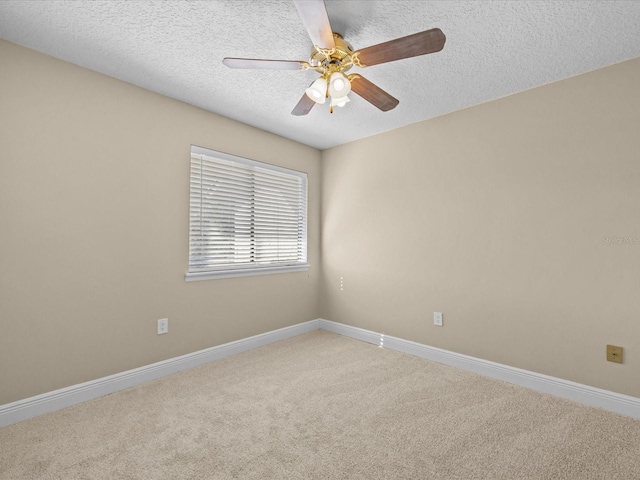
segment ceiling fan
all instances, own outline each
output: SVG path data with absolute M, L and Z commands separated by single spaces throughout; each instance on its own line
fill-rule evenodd
M 338 33 L 332 31 L 325 5 L 323 0 L 293 0 L 314 45 L 308 61 L 299 61 L 235 58 L 225 57 L 222 62 L 230 68 L 248 69 L 303 70 L 313 69 L 322 75 L 309 86 L 291 113 L 298 116 L 308 114 L 316 103 L 323 104 L 330 98 L 330 112 L 336 106 L 344 106 L 349 100 L 348 94 L 352 91 L 383 111 L 387 111 L 396 107 L 400 101 L 357 73 L 346 74 L 353 66 L 365 67 L 436 52 L 443 49 L 446 38 L 441 29 L 435 28 L 354 51 L 352 46 Z

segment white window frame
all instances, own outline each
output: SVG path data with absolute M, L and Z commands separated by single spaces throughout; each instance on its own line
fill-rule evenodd
M 185 275 L 185 281 L 189 281 L 292 272 L 307 271 L 309 267 L 307 260 L 307 174 L 305 173 L 245 158 L 192 145 L 190 159 L 190 180 L 189 239 L 189 254 L 188 271 Z M 211 236 L 207 236 L 202 233 L 203 179 L 200 170 L 200 178 L 197 178 L 197 164 L 202 161 L 214 163 L 221 166 L 228 165 L 247 170 L 265 173 L 272 172 L 285 175 L 292 179 L 297 178 L 301 189 L 301 197 L 297 206 L 299 210 L 297 249 L 299 258 L 269 263 L 257 263 L 253 260 L 240 263 L 232 262 L 223 264 L 206 260 L 203 250 L 215 244 Z M 250 239 L 253 246 L 256 239 L 255 235 L 251 232 Z M 227 242 L 231 239 L 237 238 L 235 234 L 225 238 Z M 224 178 L 224 174 L 220 173 L 220 178 Z

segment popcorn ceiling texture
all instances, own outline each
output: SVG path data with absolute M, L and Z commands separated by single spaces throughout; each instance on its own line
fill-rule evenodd
M 401 101 L 397 108 L 385 114 L 352 93 L 352 103 L 330 115 L 327 105 L 315 106 L 305 118 L 289 114 L 307 87 L 317 76 L 316 72 L 233 70 L 222 65 L 224 56 L 274 59 L 307 60 L 312 46 L 293 2 L 287 0 L 255 1 L 222 0 L 210 1 L 46 1 L 0 1 L 0 38 L 22 45 L 242 122 L 321 149 L 335 146 L 640 56 L 640 1 L 476 1 L 326 0 L 326 4 L 333 30 L 341 33 L 357 49 L 439 26 L 448 38 L 443 52 L 363 69 L 354 69 Z

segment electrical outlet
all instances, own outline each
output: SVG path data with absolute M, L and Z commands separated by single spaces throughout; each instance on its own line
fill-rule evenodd
M 162 318 L 164 319 L 159 319 L 157 322 L 157 334 L 159 335 L 168 333 L 168 318 Z
M 610 345 L 607 345 L 607 361 L 618 363 L 623 363 L 622 357 L 623 349 L 622 347 Z
M 434 312 L 433 319 L 434 317 L 434 325 L 437 326 L 443 326 L 443 313 L 441 312 Z

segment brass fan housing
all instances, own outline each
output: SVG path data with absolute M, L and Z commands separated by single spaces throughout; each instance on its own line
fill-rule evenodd
M 311 68 L 325 75 L 336 71 L 343 72 L 347 71 L 353 66 L 352 55 L 354 52 L 353 48 L 339 33 L 333 32 L 335 47 L 330 49 L 324 49 L 314 46 L 311 53 L 309 63 Z

